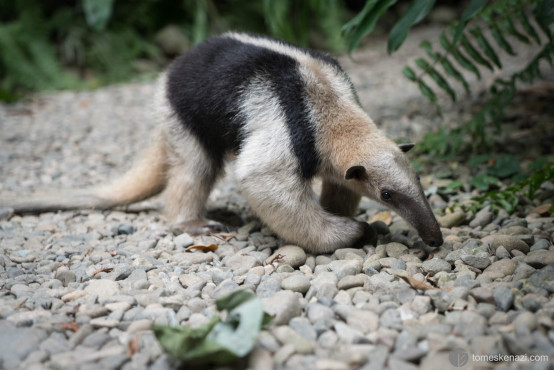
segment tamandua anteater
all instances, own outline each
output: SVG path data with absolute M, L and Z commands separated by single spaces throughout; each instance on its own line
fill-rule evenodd
M 381 132 L 362 109 L 351 81 L 336 60 L 324 54 L 265 37 L 239 33 L 228 33 L 203 42 L 176 60 L 160 79 L 156 99 L 160 129 L 157 139 L 141 161 L 121 178 L 108 185 L 52 198 L 29 199 L 6 204 L 19 213 L 84 208 L 105 209 L 142 200 L 165 190 L 167 217 L 186 231 L 197 234 L 218 225 L 204 218 L 205 202 L 230 153 L 235 155 L 237 176 L 243 193 L 253 209 L 266 224 L 283 239 L 295 243 L 314 253 L 327 253 L 342 247 L 364 244 L 371 233 L 368 224 L 353 220 L 361 195 L 374 199 L 396 211 L 416 229 L 425 243 L 434 247 L 442 244 L 442 234 L 417 177 L 404 153 L 412 146 L 398 146 Z M 310 184 L 315 177 L 322 177 L 322 192 L 319 203 Z

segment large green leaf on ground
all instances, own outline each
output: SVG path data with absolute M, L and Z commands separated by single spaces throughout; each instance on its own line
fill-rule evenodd
M 215 301 L 218 309 L 228 311 L 227 319 L 222 322 L 219 315 L 214 316 L 209 322 L 200 328 L 174 327 L 154 325 L 153 330 L 162 347 L 172 356 L 186 363 L 195 364 L 227 364 L 235 361 L 245 356 L 252 350 L 260 330 L 269 323 L 270 318 L 262 309 L 261 301 L 250 291 L 240 290 Z

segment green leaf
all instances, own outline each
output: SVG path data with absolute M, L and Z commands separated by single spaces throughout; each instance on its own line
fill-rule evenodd
M 520 162 L 515 156 L 506 154 L 497 157 L 495 162 L 493 166 L 488 168 L 488 173 L 493 176 L 500 178 L 506 178 L 518 173 L 520 170 Z
M 87 22 L 93 29 L 97 31 L 101 31 L 105 29 L 108 22 L 112 14 L 113 0 L 83 0 L 83 8 L 85 16 Z
M 466 35 L 463 35 L 460 41 L 462 47 L 471 58 L 477 63 L 486 67 L 492 71 L 493 70 L 493 66 L 483 57 L 481 55 L 473 46 L 465 36 Z
M 461 37 L 464 29 L 468 22 L 480 12 L 486 5 L 488 1 L 486 0 L 471 0 L 469 4 L 462 14 L 455 32 L 454 37 L 452 42 L 455 46 L 457 44 Z
M 426 40 L 425 40 L 420 43 L 420 47 L 424 49 L 429 56 L 435 61 L 438 61 L 440 58 L 440 54 L 437 53 L 432 50 L 432 46 L 430 42 Z
M 529 35 L 533 38 L 538 45 L 542 44 L 541 43 L 539 35 L 529 21 L 527 15 L 523 9 L 522 11 L 518 12 L 517 15 L 519 21 L 525 31 Z
M 362 17 L 356 17 L 351 21 L 347 23 L 343 29 L 343 33 L 348 39 L 348 49 L 350 53 L 357 48 L 362 38 L 373 31 L 378 20 L 389 7 L 395 4 L 397 0 L 370 0 L 361 12 L 365 15 Z
M 535 15 L 537 21 L 541 27 L 546 30 L 554 21 L 554 0 L 544 0 L 539 2 L 539 6 L 536 8 Z
M 481 154 L 479 155 L 475 155 L 469 158 L 468 162 L 467 163 L 468 166 L 474 168 L 480 165 L 485 164 L 492 158 L 492 154 Z
M 523 34 L 517 30 L 511 18 L 510 17 L 506 17 L 502 23 L 505 29 L 506 29 L 508 33 L 516 38 L 521 42 L 528 44 L 530 44 L 531 43 L 529 39 Z
M 476 39 L 478 44 L 481 49 L 485 54 L 498 68 L 502 68 L 502 65 L 496 53 L 488 41 L 483 34 L 481 29 L 478 25 L 471 28 L 470 32 Z
M 549 160 L 545 157 L 540 157 L 538 158 L 529 164 L 528 169 L 530 171 L 536 171 L 542 168 L 548 161 Z
M 498 180 L 496 177 L 490 176 L 486 174 L 481 174 L 477 175 L 467 182 L 469 186 L 473 186 L 473 187 L 483 191 L 487 191 L 489 189 L 490 185 L 496 185 L 498 184 Z
M 408 9 L 398 22 L 393 27 L 389 35 L 388 44 L 388 53 L 390 54 L 397 50 L 402 44 L 406 38 L 411 27 L 424 19 L 433 7 L 435 0 L 415 0 L 410 2 L 410 6 Z
M 153 330 L 162 347 L 172 356 L 186 363 L 195 364 L 228 364 L 247 355 L 255 345 L 258 334 L 262 327 L 270 324 L 271 317 L 263 312 L 261 302 L 253 293 L 243 290 L 239 290 L 216 301 L 216 307 L 220 310 L 228 310 L 227 321 L 221 321 L 219 315 L 215 315 L 208 323 L 198 328 L 178 327 L 173 327 L 154 325 Z
M 475 74 L 478 79 L 481 79 L 480 73 L 476 66 L 468 59 L 455 48 L 451 44 L 446 35 L 445 32 L 442 32 L 439 39 L 441 45 L 446 51 L 451 53 L 455 60 L 465 69 Z
M 453 101 L 457 100 L 455 92 L 448 83 L 437 70 L 433 67 L 425 60 L 421 58 L 416 59 L 416 64 L 419 67 L 433 79 L 437 85 L 447 92 Z
M 513 50 L 511 46 L 508 42 L 503 35 L 501 30 L 497 27 L 493 26 L 489 29 L 491 29 L 491 33 L 493 37 L 499 46 L 510 55 L 515 56 L 516 54 Z
M 469 85 L 463 76 L 452 64 L 445 56 L 441 61 L 441 64 L 443 68 L 447 74 L 453 77 L 460 82 L 463 86 L 467 94 L 471 93 L 470 92 Z
M 420 79 L 418 83 L 418 86 L 423 95 L 429 99 L 432 103 L 436 103 L 436 96 L 432 89 Z
M 407 77 L 410 80 L 415 82 L 417 79 L 416 75 L 414 71 L 411 67 L 407 66 L 405 66 L 402 70 L 402 72 L 406 78 Z
M 458 180 L 450 182 L 447 186 L 446 184 L 446 189 L 451 190 L 453 190 L 459 188 L 463 185 L 463 182 L 459 180 Z

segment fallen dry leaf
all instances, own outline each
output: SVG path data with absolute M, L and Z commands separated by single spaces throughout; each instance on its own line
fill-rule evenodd
M 378 212 L 372 216 L 373 217 L 369 220 L 369 224 L 376 221 L 380 221 L 384 222 L 387 226 L 390 226 L 392 222 L 392 217 L 390 213 L 390 211 L 380 211 L 382 212 Z
M 277 262 L 284 257 L 282 254 L 277 254 L 276 256 L 269 261 L 268 265 L 270 265 L 277 261 Z
M 80 328 L 80 326 L 76 324 L 75 320 L 72 321 L 68 323 L 63 323 L 61 324 L 61 328 L 64 330 L 69 330 L 75 332 L 77 332 Z
M 550 207 L 553 205 L 551 204 L 546 204 L 539 206 L 530 211 L 529 214 L 536 213 L 540 215 L 541 216 L 548 216 L 550 213 Z
M 186 248 L 185 247 L 185 251 L 195 250 L 199 250 L 205 252 L 212 251 L 212 252 L 218 249 L 218 246 L 214 244 L 209 244 L 211 245 L 193 245 Z
M 136 338 L 132 338 L 128 341 L 126 349 L 126 354 L 129 356 L 131 356 L 139 352 L 140 350 L 139 344 L 137 338 L 135 337 Z
M 411 287 L 420 290 L 432 290 L 439 289 L 434 287 L 433 287 L 423 282 L 409 276 L 404 276 L 396 274 L 393 274 L 397 277 L 402 279 L 408 283 Z
M 99 273 L 104 272 L 108 273 L 113 271 L 113 268 L 103 268 L 93 272 L 93 275 L 95 275 Z

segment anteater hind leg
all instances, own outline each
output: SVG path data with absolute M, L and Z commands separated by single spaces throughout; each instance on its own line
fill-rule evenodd
M 304 247 L 307 251 L 315 253 L 326 253 L 331 252 L 339 248 L 356 245 L 359 240 L 364 238 L 365 227 L 351 218 L 334 215 L 324 210 L 318 202 L 308 180 L 303 180 L 298 174 L 296 169 L 285 163 L 281 164 L 277 163 L 267 164 L 259 163 L 263 156 L 253 156 L 242 153 L 238 158 L 237 171 L 243 193 L 253 209 L 267 225 L 281 237 L 289 241 Z
M 167 186 L 165 192 L 165 200 L 166 214 L 172 223 L 186 232 L 195 235 L 209 232 L 222 230 L 224 226 L 214 221 L 205 219 L 205 204 L 216 180 L 220 172 L 220 168 L 208 156 L 203 148 L 192 135 L 186 133 L 173 138 L 168 151 L 169 165 L 167 176 Z
M 320 202 L 321 206 L 326 210 L 336 215 L 350 217 L 352 217 L 356 215 L 357 208 L 361 197 L 358 193 L 351 190 L 339 184 L 325 180 L 323 180 Z

